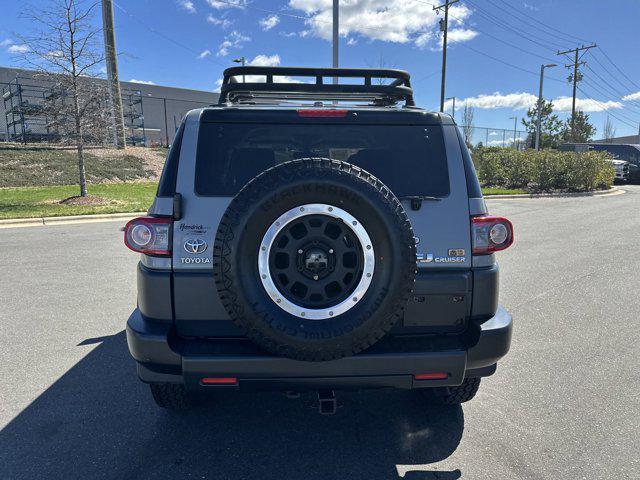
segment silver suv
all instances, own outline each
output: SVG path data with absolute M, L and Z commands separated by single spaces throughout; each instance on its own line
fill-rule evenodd
M 334 390 L 390 387 L 421 390 L 431 402 L 459 403 L 473 398 L 482 378 L 494 373 L 498 361 L 510 348 L 512 317 L 498 305 L 498 267 L 493 253 L 513 244 L 513 227 L 507 219 L 487 216 L 487 210 L 467 147 L 451 117 L 415 108 L 409 74 L 398 70 L 238 67 L 225 70 L 219 105 L 189 112 L 174 139 L 149 216 L 130 221 L 125 230 L 125 244 L 142 255 L 138 268 L 138 305 L 127 322 L 128 343 L 142 381 L 149 383 L 156 403 L 165 408 L 187 408 L 205 392 L 222 389 L 301 391 L 317 391 L 321 413 L 333 413 L 336 406 Z M 303 77 L 305 82 L 286 81 Z

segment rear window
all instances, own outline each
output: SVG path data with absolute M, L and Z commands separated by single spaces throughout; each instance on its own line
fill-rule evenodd
M 445 196 L 449 194 L 449 179 L 442 130 L 440 126 L 415 126 L 296 124 L 226 124 L 202 123 L 199 132 L 195 190 L 199 195 L 212 196 L 233 196 L 250 180 L 265 169 L 293 159 L 309 157 L 323 157 L 345 161 L 359 166 L 375 175 L 399 197 L 416 195 Z

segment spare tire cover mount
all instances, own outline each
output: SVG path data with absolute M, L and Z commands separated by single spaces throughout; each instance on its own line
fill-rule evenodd
M 343 209 L 327 204 L 306 204 L 291 209 L 283 214 L 271 224 L 263 237 L 258 255 L 258 269 L 263 286 L 270 297 L 280 308 L 295 316 L 312 320 L 323 320 L 343 314 L 358 303 L 370 286 L 375 267 L 375 252 L 370 238 L 364 226 L 354 217 Z M 351 283 L 355 286 L 345 292 L 347 298 L 342 299 L 345 295 L 339 297 L 340 301 L 322 308 L 310 308 L 302 302 L 297 303 L 278 288 L 274 279 L 278 273 L 271 268 L 275 243 L 280 233 L 297 220 L 312 215 L 320 215 L 336 219 L 343 225 L 348 227 L 357 240 L 362 260 L 356 271 L 347 273 L 346 278 L 352 278 Z M 324 236 L 326 242 L 312 240 L 318 246 L 310 251 L 300 248 L 292 243 L 285 246 L 292 251 L 290 256 L 297 254 L 305 257 L 307 267 L 311 267 L 318 263 L 318 258 L 324 259 L 334 255 L 334 248 L 338 249 L 343 239 L 342 235 L 329 232 Z M 322 283 L 326 288 L 336 284 L 343 288 L 343 278 L 337 278 L 341 271 L 335 272 L 333 265 L 326 267 L 332 269 Z M 308 289 L 307 285 L 313 286 L 319 279 L 320 270 L 317 271 L 305 268 L 312 272 L 308 282 L 298 282 L 301 288 Z M 348 261 L 348 266 L 356 267 L 356 263 L 341 257 L 334 261 L 339 267 Z M 286 253 L 279 253 L 284 256 L 287 267 L 292 263 Z M 288 284 L 291 280 L 281 273 Z M 319 227 L 325 227 L 318 218 Z M 303 232 L 301 239 L 305 237 L 307 232 Z M 310 256 L 315 263 L 309 263 Z M 305 267 L 297 266 L 301 270 Z M 300 274 L 298 278 L 305 278 Z M 314 295 L 323 296 L 319 293 Z

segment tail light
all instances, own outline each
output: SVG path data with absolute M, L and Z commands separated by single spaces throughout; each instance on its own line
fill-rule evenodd
M 298 116 L 303 117 L 327 117 L 332 118 L 345 117 L 349 111 L 341 109 L 297 109 Z
M 133 251 L 150 255 L 167 256 L 171 255 L 170 242 L 170 229 L 172 221 L 170 218 L 144 217 L 139 217 L 128 222 L 125 227 L 124 239 L 125 245 Z
M 474 255 L 481 255 L 488 254 L 508 248 L 514 242 L 514 237 L 513 226 L 510 221 L 505 218 L 499 217 L 472 217 L 472 246 Z

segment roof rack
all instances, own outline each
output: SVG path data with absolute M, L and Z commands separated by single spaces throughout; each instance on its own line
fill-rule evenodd
M 409 73 L 401 70 L 387 69 L 308 68 L 304 67 L 280 67 L 244 66 L 225 69 L 219 100 L 219 104 L 277 104 L 293 100 L 308 101 L 343 101 L 352 102 L 364 100 L 375 106 L 392 106 L 404 100 L 406 106 L 415 106 Z M 353 83 L 347 84 L 333 83 L 333 78 L 362 78 L 362 83 Z M 315 80 L 308 83 L 299 83 L 285 77 L 311 77 Z M 247 76 L 252 76 L 249 82 L 241 82 L 237 80 Z M 371 80 L 380 81 L 380 85 Z M 274 77 L 280 77 L 275 82 Z M 386 80 L 390 83 L 381 83 Z

